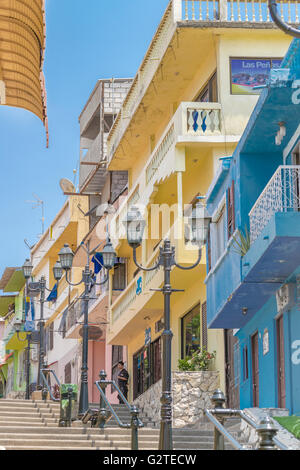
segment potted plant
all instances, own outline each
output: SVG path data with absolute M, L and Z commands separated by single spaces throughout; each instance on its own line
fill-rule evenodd
M 205 348 L 201 348 L 194 352 L 192 356 L 187 356 L 186 358 L 178 360 L 178 366 L 180 371 L 207 371 L 211 363 L 216 357 L 216 351 L 209 353 Z

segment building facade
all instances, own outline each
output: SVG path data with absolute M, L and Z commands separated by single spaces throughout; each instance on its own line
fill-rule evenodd
M 108 170 L 128 170 L 129 189 L 127 198 L 109 222 L 118 256 L 127 258 L 127 287 L 110 306 L 109 343 L 127 345 L 130 380 L 130 398 L 134 400 L 139 398 L 158 381 L 161 375 L 161 341 L 163 310 L 162 294 L 153 290 L 161 287 L 163 282 L 163 270 L 148 273 L 138 270 L 127 242 L 123 222 L 130 207 L 136 205 L 144 212 L 147 222 L 145 239 L 137 251 L 138 261 L 147 267 L 154 265 L 158 257 L 162 240 L 168 236 L 175 248 L 177 262 L 185 266 L 192 264 L 197 258 L 197 250 L 185 243 L 184 220 L 199 197 L 204 196 L 218 171 L 220 159 L 231 157 L 258 99 L 256 87 L 265 82 L 271 68 L 279 65 L 288 48 L 291 40 L 270 23 L 265 3 L 262 19 L 256 9 L 245 10 L 245 4 L 237 3 L 236 11 L 229 2 L 216 2 L 214 12 L 206 2 L 172 0 L 168 6 L 108 137 Z M 206 274 L 206 257 L 203 249 L 201 263 L 192 271 L 180 271 L 175 267 L 171 275 L 172 288 L 184 289 L 184 293 L 173 293 L 171 299 L 172 359 L 172 371 L 178 370 L 178 361 L 201 347 L 218 353 L 210 368 L 219 371 L 221 388 L 225 389 L 227 368 L 229 363 L 228 341 L 222 326 L 216 330 L 207 327 Z M 249 22 L 240 21 L 246 15 Z
M 299 213 L 299 128 L 300 116 L 299 97 L 300 53 L 299 40 L 294 40 L 283 60 L 280 68 L 272 70 L 268 85 L 261 90 L 261 95 L 242 137 L 232 157 L 222 161 L 216 176 L 207 193 L 207 206 L 212 218 L 210 231 L 211 261 L 209 265 L 206 280 L 208 300 L 208 323 L 210 327 L 234 330 L 234 351 L 232 363 L 232 392 L 240 400 L 240 407 L 287 408 L 291 414 L 300 414 L 299 392 L 299 265 L 300 222 Z

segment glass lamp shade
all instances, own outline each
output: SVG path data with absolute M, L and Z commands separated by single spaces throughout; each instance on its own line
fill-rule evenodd
M 108 241 L 104 247 L 102 252 L 103 262 L 103 266 L 108 270 L 112 269 L 113 268 L 115 263 L 116 253 L 110 241 L 108 239 Z
M 131 247 L 137 247 L 141 244 L 146 223 L 137 207 L 133 206 L 129 211 L 126 218 L 123 223 L 124 223 L 127 233 L 127 238 L 128 242 Z
M 58 254 L 59 256 L 61 267 L 61 268 L 65 270 L 69 270 L 71 269 L 74 255 L 68 244 L 65 244 Z
M 59 281 L 61 279 L 63 272 L 60 261 L 57 261 L 54 266 L 53 269 L 53 273 L 55 280 Z
M 23 274 L 26 280 L 30 278 L 32 273 L 33 267 L 29 259 L 26 259 L 26 260 L 22 267 Z
M 194 209 L 193 209 L 191 217 L 189 219 L 189 224 L 191 231 L 191 242 L 195 243 L 200 246 L 204 245 L 206 243 L 207 239 L 209 226 L 211 219 L 205 207 L 202 203 L 197 203 Z

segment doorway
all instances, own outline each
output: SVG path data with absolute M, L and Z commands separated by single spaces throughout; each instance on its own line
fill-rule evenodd
M 278 401 L 278 408 L 285 408 L 286 404 L 286 395 L 285 376 L 285 372 L 284 349 L 284 333 L 283 318 L 282 314 L 276 321 L 277 346 L 277 379 Z
M 256 332 L 251 338 L 252 361 L 252 395 L 253 407 L 259 407 L 259 361 L 258 340 L 258 332 Z

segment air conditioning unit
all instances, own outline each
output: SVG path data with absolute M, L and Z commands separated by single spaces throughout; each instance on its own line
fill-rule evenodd
M 276 295 L 277 309 L 278 313 L 282 313 L 285 311 L 290 310 L 295 303 L 295 285 L 291 283 L 287 283 L 289 284 L 285 284 L 277 290 Z

